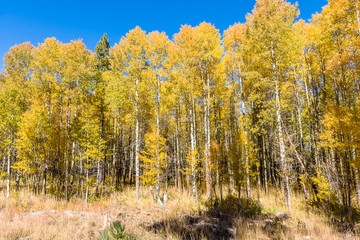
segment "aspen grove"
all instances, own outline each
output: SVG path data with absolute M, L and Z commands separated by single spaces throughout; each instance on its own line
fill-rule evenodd
M 137 198 L 141 198 L 143 192 L 151 193 L 154 204 L 166 205 L 168 187 L 172 186 L 191 195 L 195 201 L 203 194 L 208 198 L 222 198 L 224 191 L 233 191 L 240 197 L 251 198 L 255 191 L 261 190 L 267 193 L 270 188 L 278 189 L 286 207 L 291 208 L 291 192 L 304 192 L 306 205 L 312 198 L 321 201 L 335 201 L 343 207 L 345 217 L 350 213 L 351 205 L 360 204 L 360 51 L 360 12 L 359 0 L 330 0 L 320 13 L 314 14 L 309 22 L 298 20 L 299 12 L 297 5 L 284 0 L 257 0 L 253 11 L 247 15 L 245 23 L 235 23 L 222 34 L 212 24 L 204 22 L 196 26 L 183 25 L 171 40 L 165 33 L 156 31 L 147 33 L 139 27 L 128 32 L 118 43 L 111 47 L 106 34 L 99 41 L 94 52 L 87 49 L 82 40 L 63 43 L 50 37 L 36 47 L 27 42 L 12 47 L 4 58 L 4 70 L 0 75 L 0 166 L 1 188 L 7 197 L 21 188 L 33 194 L 49 194 L 61 199 L 81 198 L 87 200 L 121 190 L 125 185 L 135 186 Z

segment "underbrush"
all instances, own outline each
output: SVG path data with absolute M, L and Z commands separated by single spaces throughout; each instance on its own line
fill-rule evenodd
M 99 240 L 122 240 L 135 240 L 137 239 L 133 236 L 132 236 L 125 232 L 125 226 L 120 223 L 119 221 L 114 221 L 116 222 L 112 222 L 109 227 L 106 228 L 103 233 L 102 236 L 100 236 Z
M 319 214 L 323 214 L 327 216 L 329 219 L 333 221 L 346 222 L 353 224 L 359 223 L 360 221 L 360 210 L 359 208 L 355 206 L 350 206 L 352 207 L 345 206 L 336 201 L 326 200 L 320 201 L 316 200 L 318 201 L 312 201 L 311 200 L 310 205 L 314 211 L 318 212 Z
M 305 239 L 357 239 L 356 229 L 349 229 L 342 231 L 335 227 L 330 219 L 339 217 L 341 206 L 329 203 L 322 203 L 312 202 L 310 213 L 306 212 L 304 197 L 301 193 L 291 192 L 291 210 L 283 204 L 283 194 L 272 188 L 268 194 L 253 189 L 251 199 L 241 199 L 241 211 L 239 212 L 238 198 L 231 194 L 224 196 L 222 200 L 206 200 L 203 195 L 199 195 L 199 201 L 194 201 L 191 196 L 174 188 L 168 188 L 168 201 L 166 206 L 153 205 L 149 192 L 143 189 L 140 199 L 136 199 L 135 191 L 131 188 L 126 188 L 122 191 L 114 193 L 105 197 L 97 198 L 90 202 L 79 199 L 59 200 L 52 196 L 34 195 L 28 195 L 26 191 L 22 191 L 12 194 L 10 199 L 6 199 L 1 193 L 0 198 L 0 239 L 163 239 Z M 357 208 L 352 209 L 354 223 L 359 220 L 359 212 Z M 105 224 L 104 219 L 107 215 L 109 224 Z
M 251 199 L 241 198 L 241 207 L 240 205 L 239 207 L 239 202 L 238 198 L 233 195 L 229 195 L 224 198 L 225 199 L 219 200 L 221 199 L 215 199 L 207 200 L 205 203 L 206 209 L 214 211 L 215 208 L 218 208 L 220 212 L 227 214 L 237 215 L 235 214 L 237 213 L 241 216 L 246 218 L 250 218 L 255 216 L 258 214 L 260 214 L 262 209 L 261 204 L 258 200 Z M 238 212 L 240 206 L 240 213 L 239 210 Z

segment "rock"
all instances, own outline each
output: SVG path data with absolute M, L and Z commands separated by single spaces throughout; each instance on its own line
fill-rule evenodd
M 275 216 L 275 218 L 270 219 L 266 219 L 262 228 L 263 231 L 269 233 L 267 234 L 284 233 L 290 231 L 290 232 L 292 231 L 291 228 L 285 225 L 285 220 L 280 220 L 282 219 L 286 219 L 286 216 L 278 215 L 280 216 Z
M 339 232 L 343 232 L 352 231 L 353 229 L 353 225 L 349 223 L 345 222 L 339 222 L 341 223 L 334 224 L 337 228 Z
M 198 226 L 196 227 L 201 227 L 206 226 L 207 228 L 207 226 L 219 229 L 222 227 L 218 224 L 214 223 L 209 223 L 202 221 L 194 225 Z
M 290 218 L 288 214 L 283 212 L 278 212 L 280 213 L 276 213 L 275 216 L 280 220 L 285 220 Z
M 339 232 L 343 232 L 350 231 L 354 230 L 354 226 L 351 224 L 346 222 L 342 222 L 335 218 L 332 218 L 331 220 L 332 224 L 336 227 Z
M 264 220 L 265 224 L 263 227 L 263 230 L 266 232 L 272 233 L 276 231 L 276 228 L 277 224 L 274 220 L 270 219 L 266 219 L 265 222 Z
M 214 223 L 211 223 L 202 221 L 196 224 L 195 225 L 196 231 L 200 237 L 202 234 L 205 238 L 210 239 L 228 239 L 232 238 L 235 231 L 230 227 L 229 226 L 225 226 Z M 213 237 L 216 236 L 216 238 Z
M 185 215 L 182 215 L 180 219 L 181 219 L 181 220 L 184 224 L 188 224 L 190 225 L 194 224 L 198 222 L 198 218 L 192 216 L 188 214 L 183 214 Z

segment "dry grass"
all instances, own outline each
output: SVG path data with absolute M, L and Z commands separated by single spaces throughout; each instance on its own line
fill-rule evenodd
M 190 228 L 192 223 L 184 221 L 184 216 L 190 216 L 195 219 L 197 224 L 203 225 L 214 218 L 210 215 L 203 214 L 206 210 L 205 198 L 195 203 L 189 195 L 180 193 L 175 189 L 169 189 L 168 196 L 169 201 L 166 207 L 153 204 L 147 191 L 143 191 L 143 196 L 137 201 L 133 189 L 128 188 L 121 192 L 116 193 L 93 203 L 87 203 L 78 199 L 73 199 L 68 202 L 57 200 L 49 196 L 29 196 L 25 192 L 13 193 L 11 199 L 6 199 L 1 193 L 0 200 L 0 239 L 97 239 L 102 233 L 104 229 L 104 220 L 106 215 L 110 216 L 111 221 L 119 221 L 125 225 L 125 231 L 139 239 L 188 239 L 190 235 L 181 235 L 175 230 Z M 313 213 L 306 213 L 302 195 L 291 193 L 292 209 L 288 210 L 283 204 L 282 194 L 277 193 L 274 189 L 268 194 L 254 191 L 252 197 L 260 202 L 262 207 L 262 214 L 252 218 L 232 217 L 230 229 L 236 233 L 235 239 L 328 239 L 359 239 L 352 233 L 340 233 L 335 231 L 325 216 Z M 270 233 L 264 228 L 265 219 L 274 219 L 274 213 L 285 212 L 289 214 L 290 218 L 279 223 L 282 227 Z M 156 230 L 153 226 L 160 223 L 162 227 Z M 208 231 L 206 228 L 201 231 Z
M 317 214 L 311 211 L 307 213 L 303 195 L 301 194 L 292 192 L 291 197 L 291 211 L 284 204 L 284 200 L 283 193 L 277 192 L 276 189 L 271 189 L 268 195 L 263 192 L 257 191 L 254 192 L 252 197 L 256 199 L 261 203 L 262 209 L 262 213 L 269 215 L 275 214 L 281 212 L 285 212 L 291 217 L 281 223 L 287 228 L 272 235 L 263 230 L 264 224 L 263 222 L 255 222 L 255 227 L 253 224 L 249 224 L 242 219 L 236 220 L 241 233 L 237 235 L 243 239 L 269 239 L 273 238 L 278 239 L 323 239 L 327 240 L 336 239 L 360 239 L 359 237 L 352 232 L 340 232 L 336 230 L 326 215 Z
M 165 208 L 157 205 L 152 205 L 152 201 L 145 190 L 141 199 L 136 200 L 135 191 L 128 188 L 122 192 L 116 193 L 111 196 L 92 203 L 87 203 L 79 199 L 73 199 L 68 202 L 62 200 L 59 201 L 50 196 L 37 196 L 29 195 L 25 192 L 13 193 L 11 199 L 6 199 L 1 193 L 0 200 L 0 239 L 96 239 L 100 236 L 104 229 L 104 220 L 106 215 L 110 216 L 111 221 L 119 221 L 126 225 L 126 232 L 135 235 L 141 239 L 163 239 L 164 237 L 146 230 L 145 226 L 150 225 L 160 219 L 174 217 L 186 213 L 197 211 L 201 205 L 195 202 L 185 195 L 179 193 L 175 190 L 171 189 L 168 194 L 170 200 Z
M 1 198 L 0 201 L 0 239 L 93 239 L 99 236 L 103 221 L 103 217 L 106 207 L 99 203 L 91 204 L 87 204 L 79 200 L 74 200 L 67 203 L 64 201 L 58 201 L 48 196 L 29 196 L 22 192 L 9 199 Z

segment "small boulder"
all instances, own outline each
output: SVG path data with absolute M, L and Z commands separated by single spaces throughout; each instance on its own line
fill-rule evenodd
M 280 213 L 276 213 L 275 215 L 278 220 L 286 220 L 290 218 L 288 214 L 283 212 L 278 212 Z
M 274 233 L 275 232 L 277 227 L 277 223 L 273 220 L 271 219 L 267 219 L 264 221 L 265 223 L 263 227 L 263 230 L 266 232 L 270 233 Z

